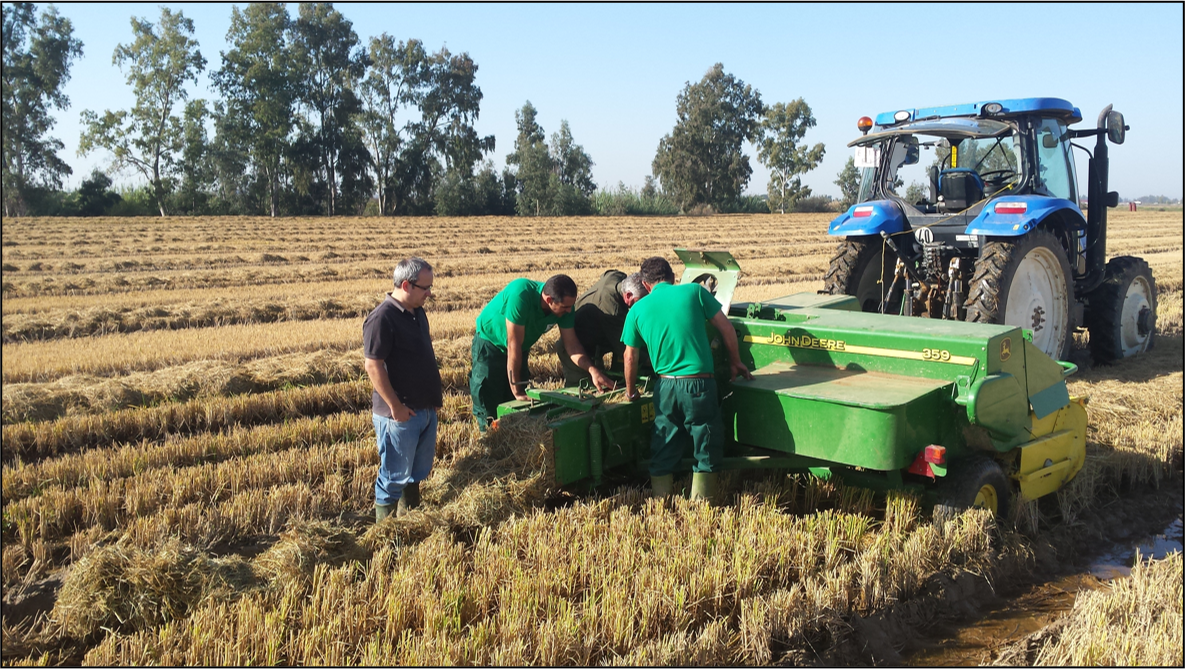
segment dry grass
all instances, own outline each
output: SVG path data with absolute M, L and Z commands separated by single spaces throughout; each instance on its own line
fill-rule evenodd
M 872 614 L 920 596 L 934 572 L 991 573 L 1007 560 L 1027 562 L 1023 538 L 994 532 L 979 513 L 935 524 L 906 496 L 881 498 L 812 479 L 723 477 L 723 506 L 652 502 L 635 488 L 546 510 L 556 501 L 547 436 L 528 420 L 481 437 L 470 420 L 466 380 L 470 339 L 478 307 L 512 278 L 565 272 L 587 286 L 607 267 L 627 268 L 676 246 L 730 248 L 745 269 L 736 300 L 760 300 L 818 287 L 836 243 L 825 236 L 826 215 L 640 219 L 426 219 L 414 241 L 377 250 L 354 219 L 95 219 L 79 230 L 73 221 L 17 219 L 4 225 L 4 336 L 4 348 L 4 589 L 7 598 L 53 573 L 65 579 L 50 621 L 3 621 L 5 663 L 124 664 L 762 664 L 804 661 L 851 636 L 850 616 Z M 1180 213 L 1115 212 L 1109 243 L 1114 254 L 1142 255 L 1151 263 L 1159 287 L 1159 348 L 1142 358 L 1084 371 L 1071 382 L 1071 393 L 1091 396 L 1088 465 L 1058 499 L 1063 524 L 1135 487 L 1157 485 L 1181 463 L 1182 281 Z M 372 488 L 378 460 L 368 413 L 371 388 L 360 372 L 361 318 L 383 295 L 393 260 L 415 252 L 437 266 L 437 296 L 428 308 L 447 391 L 434 472 L 424 484 L 421 510 L 374 526 Z M 549 347 L 554 334 L 537 344 L 531 367 L 537 383 L 554 386 L 561 369 Z M 1038 533 L 1047 521 L 1031 504 L 1021 526 Z
M 1079 596 L 1067 620 L 1054 639 L 1038 652 L 1035 664 L 1047 666 L 1179 666 L 1183 665 L 1182 610 L 1182 555 L 1179 551 L 1162 560 L 1137 560 L 1129 578 L 1115 579 L 1108 590 L 1085 592 Z

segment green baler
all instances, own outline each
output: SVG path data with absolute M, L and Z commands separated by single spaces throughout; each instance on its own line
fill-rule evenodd
M 882 489 L 912 489 L 933 492 L 941 503 L 957 507 L 981 505 L 1003 513 L 1013 485 L 1029 500 L 1055 491 L 1075 475 L 1084 462 L 1086 414 L 1083 399 L 1069 397 L 1064 379 L 1076 369 L 1072 364 L 1054 361 L 1035 347 L 1019 327 L 861 313 L 854 297 L 802 293 L 760 303 L 730 303 L 740 270 L 728 252 L 676 250 L 685 267 L 683 282 L 696 281 L 713 290 L 737 332 L 742 360 L 753 372 L 753 380 L 728 381 L 725 356 L 717 355 L 724 419 L 729 435 L 722 469 L 780 468 L 809 471 L 821 477 L 837 476 L 851 484 Z M 607 473 L 645 474 L 654 408 L 648 392 L 635 402 L 620 402 L 620 390 L 600 395 L 582 389 L 528 390 L 531 402 L 510 402 L 499 407 L 499 416 L 524 413 L 543 416 L 552 430 L 557 480 L 561 485 L 598 484 Z M 689 451 L 684 463 L 689 471 L 694 460 Z

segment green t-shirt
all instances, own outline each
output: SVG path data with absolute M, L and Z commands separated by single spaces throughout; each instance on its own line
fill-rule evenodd
M 512 281 L 483 308 L 476 321 L 476 333 L 503 351 L 507 350 L 507 336 L 506 321 L 525 326 L 523 349 L 528 349 L 553 325 L 558 323 L 560 328 L 574 328 L 574 315 L 571 311 L 560 318 L 545 310 L 541 305 L 543 283 L 520 277 Z
M 661 375 L 681 376 L 713 373 L 713 359 L 704 322 L 714 317 L 722 309 L 720 304 L 702 285 L 691 283 L 676 286 L 666 283 L 661 283 L 654 286 L 649 294 L 634 304 L 627 315 L 622 336 L 622 343 L 637 348 L 644 345 L 648 348 L 655 372 Z

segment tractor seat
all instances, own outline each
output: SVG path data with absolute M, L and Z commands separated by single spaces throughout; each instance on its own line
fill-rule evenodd
M 978 173 L 969 168 L 953 168 L 942 171 L 939 175 L 938 180 L 939 193 L 948 211 L 961 211 L 966 209 L 982 199 L 984 194 L 984 183 Z

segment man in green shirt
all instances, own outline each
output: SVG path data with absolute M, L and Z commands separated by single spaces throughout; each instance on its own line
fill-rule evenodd
M 577 295 L 576 285 L 570 277 L 561 274 L 553 276 L 543 283 L 524 278 L 514 279 L 484 307 L 477 318 L 476 331 L 471 350 L 472 367 L 469 380 L 474 415 L 482 432 L 497 416 L 497 405 L 515 399 L 526 400 L 525 387 L 529 375 L 527 361 L 529 348 L 550 328 L 557 325 L 572 362 L 581 369 L 589 371 L 598 389 L 608 389 L 613 385 L 610 379 L 594 367 L 574 333 L 574 316 L 572 311 Z
M 657 377 L 653 390 L 655 417 L 651 443 L 650 473 L 653 492 L 658 497 L 670 495 L 673 485 L 673 473 L 688 445 L 692 444 L 696 462 L 693 469 L 692 498 L 712 500 L 715 495 L 718 466 L 722 458 L 725 435 L 721 415 L 711 349 L 704 324 L 707 320 L 717 329 L 728 353 L 731 380 L 739 374 L 751 380 L 750 372 L 740 359 L 736 333 L 717 300 L 702 286 L 696 283 L 673 285 L 674 273 L 668 262 L 660 257 L 652 257 L 642 263 L 641 276 L 649 295 L 629 310 L 624 327 L 626 393 L 632 401 L 640 396 L 637 388 L 639 347 L 646 345 Z
M 624 272 L 613 269 L 605 272 L 591 288 L 577 298 L 574 309 L 575 322 L 574 327 L 577 338 L 597 369 L 604 371 L 603 356 L 612 353 L 611 371 L 620 373 L 624 371 L 624 345 L 621 341 L 621 335 L 627 313 L 634 303 L 647 294 L 638 271 L 627 276 Z M 557 340 L 555 350 L 562 364 L 565 386 L 578 386 L 582 380 L 590 378 L 590 374 L 576 366 L 569 355 L 562 338 Z

